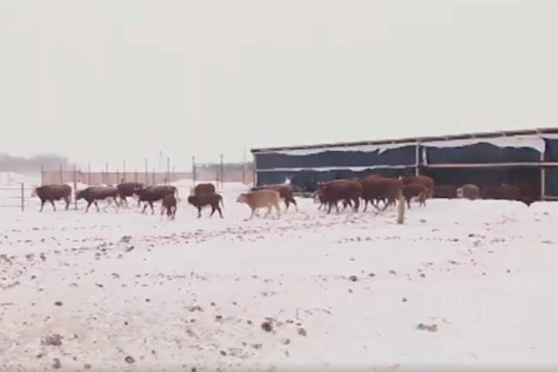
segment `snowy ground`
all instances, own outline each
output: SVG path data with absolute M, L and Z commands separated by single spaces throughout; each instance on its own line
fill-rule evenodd
M 225 218 L 196 219 L 196 210 L 182 202 L 175 221 L 140 214 L 136 209 L 100 212 L 66 211 L 37 213 L 36 201 L 25 213 L 13 208 L 0 208 L 0 370 L 42 370 L 60 367 L 64 370 L 154 370 L 223 371 L 260 370 L 453 371 L 533 370 L 558 367 L 555 338 L 558 333 L 558 232 L 558 203 L 538 203 L 529 208 L 522 204 L 502 201 L 429 201 L 427 207 L 408 210 L 405 226 L 396 225 L 394 212 L 325 215 L 309 200 L 300 200 L 300 212 L 288 211 L 279 219 L 245 221 L 250 210 L 233 202 L 241 187 L 233 186 L 225 194 Z

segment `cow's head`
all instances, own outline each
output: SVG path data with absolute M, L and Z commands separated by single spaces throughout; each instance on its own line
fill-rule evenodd
M 194 205 L 195 205 L 197 197 L 195 195 L 192 195 L 188 196 L 187 200 L 189 204 Z
M 247 194 L 245 193 L 241 193 L 238 197 L 236 201 L 239 203 L 246 203 L 247 201 Z
M 36 197 L 37 195 L 37 186 L 33 186 L 32 188 L 31 197 Z
M 85 198 L 85 194 L 87 189 L 82 189 L 84 190 L 80 190 L 76 192 L 75 197 L 76 200 L 84 199 Z

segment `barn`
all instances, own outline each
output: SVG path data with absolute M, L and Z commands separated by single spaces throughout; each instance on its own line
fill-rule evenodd
M 558 200 L 558 128 L 541 128 L 539 129 L 478 133 L 445 136 L 410 138 L 391 140 L 322 144 L 285 147 L 259 148 L 251 150 L 254 160 L 255 183 L 260 186 L 265 184 L 282 183 L 289 179 L 291 183 L 307 191 L 315 191 L 318 182 L 348 178 L 359 178 L 372 174 L 391 176 L 421 174 L 433 177 L 437 185 L 459 186 L 468 183 L 474 183 L 482 187 L 506 184 L 528 184 L 536 188 L 536 193 L 543 200 Z

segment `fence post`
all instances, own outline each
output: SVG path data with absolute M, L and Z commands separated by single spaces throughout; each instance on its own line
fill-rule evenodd
M 77 193 L 77 169 L 75 164 L 74 163 L 73 175 L 73 179 L 74 197 L 74 209 L 77 210 L 77 200 L 75 196 Z
M 149 183 L 148 174 L 148 161 L 149 160 L 145 159 L 145 176 L 144 174 L 145 182 L 146 187 Z
M 222 153 L 220 156 L 220 180 L 221 184 L 220 188 L 221 190 L 223 189 L 224 179 L 224 157 Z
M 196 167 L 195 156 L 192 156 L 192 176 L 193 184 L 195 187 L 196 179 Z
M 21 186 L 21 207 L 22 213 L 25 209 L 25 195 L 24 188 L 25 190 L 24 184 L 22 181 Z
M 405 200 L 402 194 L 401 194 L 398 199 L 397 212 L 397 224 L 402 224 L 404 223 L 405 215 Z

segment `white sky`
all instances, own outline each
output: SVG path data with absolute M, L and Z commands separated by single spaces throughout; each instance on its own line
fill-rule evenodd
M 142 167 L 144 157 L 154 163 L 160 149 L 171 158 L 177 169 L 189 169 L 192 154 L 202 161 L 216 161 L 222 152 L 227 160 L 242 160 L 243 148 L 456 133 L 474 131 L 554 126 L 558 125 L 558 21 L 558 1 L 432 0 L 385 1 L 363 0 L 297 0 L 101 1 L 97 0 L 51 1 L 0 0 L 0 151 L 20 155 L 48 152 L 67 154 L 73 161 L 101 166 L 107 159 L 115 170 L 126 159 L 129 168 Z

